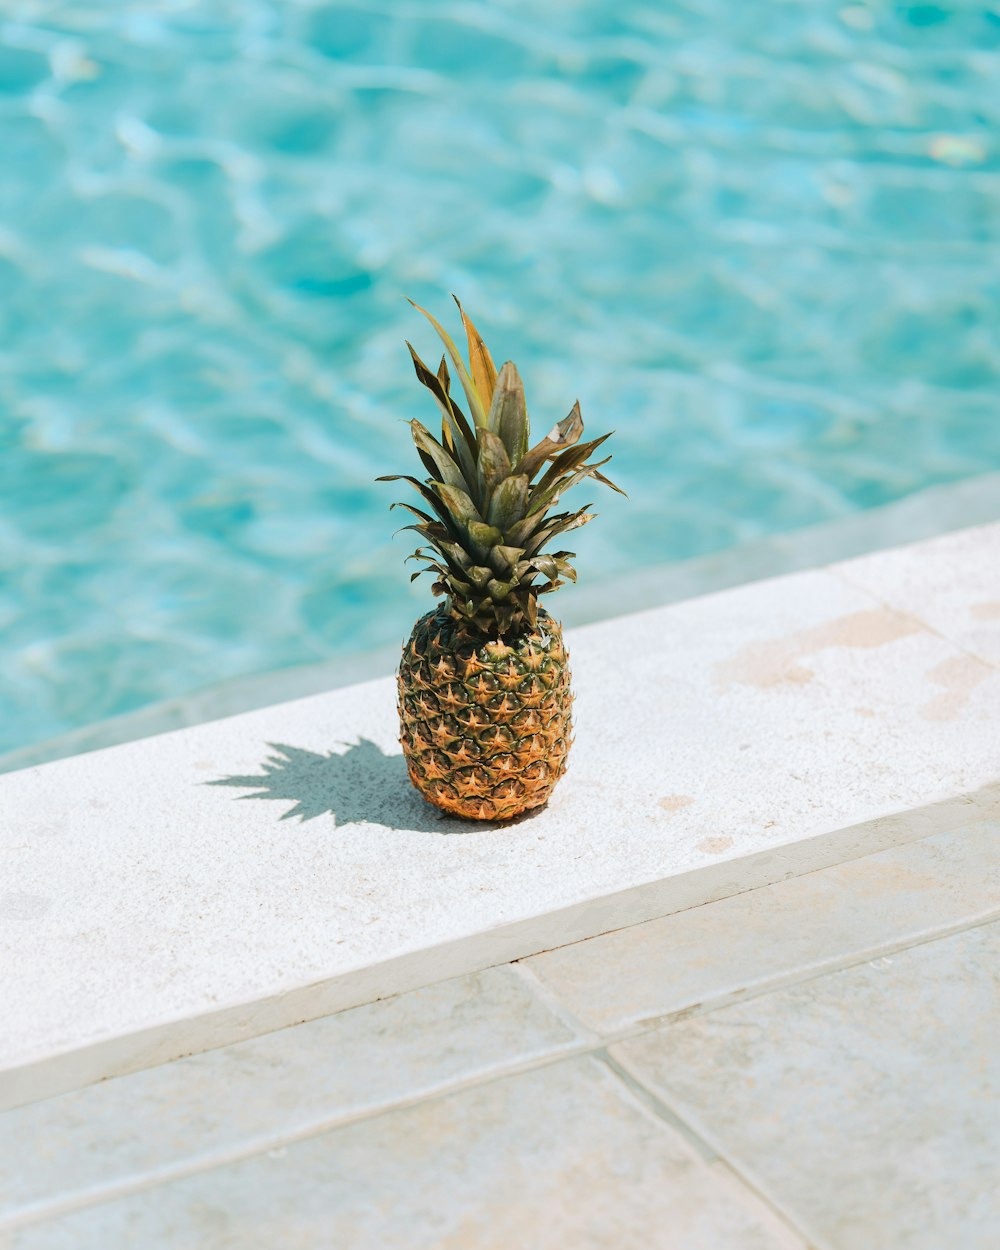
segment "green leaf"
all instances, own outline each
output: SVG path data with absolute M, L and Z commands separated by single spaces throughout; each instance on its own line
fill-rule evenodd
M 497 435 L 484 427 L 480 427 L 477 432 L 479 450 L 477 460 L 478 483 L 480 491 L 480 505 L 484 510 L 488 508 L 490 499 L 496 486 L 510 474 L 510 461 L 505 446 Z
M 517 475 L 506 478 L 495 491 L 489 506 L 487 517 L 489 523 L 496 526 L 506 534 L 510 527 L 524 516 L 527 501 L 528 479 L 525 475 Z
M 434 543 L 451 565 L 466 572 L 470 572 L 471 559 L 464 547 L 457 543 L 439 540 Z
M 559 478 L 575 469 L 587 460 L 591 452 L 603 444 L 612 435 L 608 433 L 598 438 L 571 448 L 555 456 L 546 472 L 535 487 L 535 491 L 543 491 Z
M 434 482 L 433 487 L 450 520 L 465 523 L 471 519 L 481 521 L 481 516 L 469 494 L 464 489 L 442 482 Z
M 501 602 L 507 598 L 513 588 L 513 583 L 503 582 L 493 579 L 488 583 L 486 588 L 491 598 L 495 602 Z
M 482 522 L 478 520 L 471 520 L 465 525 L 470 537 L 477 547 L 486 552 L 501 542 L 503 537 L 500 531 L 491 525 Z
M 443 588 L 442 593 L 458 593 L 467 597 L 473 593 L 473 589 L 472 585 L 462 579 L 457 577 L 450 573 L 444 582 L 441 583 Z
M 411 484 L 435 511 L 443 522 L 447 525 L 451 524 L 452 519 L 447 508 L 437 493 L 428 486 L 410 475 L 386 475 L 377 477 L 376 481 L 397 481 L 402 480 Z M 401 502 L 391 506 L 403 506 L 422 518 L 426 515 Z
M 603 460 L 591 465 L 585 465 L 565 479 L 553 483 L 542 490 L 540 485 L 532 491 L 529 507 L 529 514 L 544 510 L 551 506 L 561 498 L 564 493 L 571 489 L 582 480 L 590 476 L 601 466 L 609 461 L 612 457 L 608 456 Z
M 463 413 L 451 399 L 447 389 L 443 387 L 439 378 L 431 372 L 420 358 L 411 344 L 407 341 L 406 345 L 410 353 L 418 380 L 430 390 L 443 416 L 445 424 L 449 426 L 452 439 L 461 464 L 469 481 L 473 480 L 475 475 L 475 461 L 476 439 Z
M 557 535 L 578 528 L 593 519 L 596 515 L 585 511 L 589 504 L 572 514 L 561 514 L 552 518 L 535 533 L 526 545 L 526 551 L 530 554 L 537 553 L 544 544 L 548 542 Z
M 555 561 L 550 555 L 539 555 L 532 558 L 529 564 L 547 577 L 550 581 L 554 581 L 558 579 L 558 569 Z
M 505 573 L 514 568 L 523 553 L 523 548 L 509 546 L 501 544 L 496 544 L 491 549 L 489 558 L 496 572 Z
M 468 402 L 473 421 L 477 427 L 485 424 L 486 414 L 475 385 L 469 374 L 454 342 L 436 319 L 427 311 L 408 298 L 409 303 L 426 317 L 435 329 L 442 341 L 460 380 Z
M 546 523 L 545 515 L 533 514 L 523 518 L 505 529 L 505 541 L 509 546 L 523 548 L 537 530 Z
M 417 530 L 429 538 L 431 534 L 424 532 L 429 530 L 431 526 L 439 526 L 447 535 L 449 531 L 441 523 L 421 510 L 403 501 L 397 501 L 390 505 L 390 512 L 398 507 L 403 508 L 419 518 L 425 523 L 421 526 L 407 525 L 400 528 L 393 533 L 399 533 L 409 530 Z
M 507 450 L 511 462 L 516 463 L 524 457 L 528 441 L 528 422 L 523 383 L 513 362 L 508 361 L 503 366 L 498 377 L 487 419 L 488 428 L 499 436 Z
M 463 490 L 466 484 L 463 473 L 451 454 L 442 447 L 419 421 L 414 419 L 410 421 L 411 434 L 425 464 L 432 477 L 438 478 L 451 485 Z
M 566 418 L 556 424 L 545 438 L 533 448 L 527 452 L 515 467 L 516 473 L 525 474 L 530 480 L 544 461 L 577 442 L 583 430 L 583 422 L 578 400 Z

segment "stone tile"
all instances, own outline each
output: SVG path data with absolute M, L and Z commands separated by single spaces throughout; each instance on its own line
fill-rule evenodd
M 567 1250 L 647 1250 L 651 1247 L 715 1250 L 805 1250 L 804 1244 L 722 1167 L 700 1159 L 674 1129 L 649 1113 L 602 1063 L 584 1057 L 504 1079 L 354 1125 L 249 1159 L 8 1234 L 5 1250 L 101 1250 L 135 1245 L 147 1250 L 313 1250 L 330 1247 L 358 1250 Z
M 790 978 L 923 937 L 1000 910 L 1000 821 L 990 820 L 896 848 L 534 956 L 524 962 L 583 1023 L 607 1035 L 645 1020 L 689 1009 Z
M 955 532 L 916 545 L 869 555 L 834 566 L 834 572 L 878 597 L 881 601 L 920 619 L 976 657 L 1000 667 L 1000 523 Z M 969 690 L 968 679 L 978 671 L 955 663 L 941 667 L 933 678 L 940 686 L 939 702 L 948 707 Z
M 819 1245 L 834 1250 L 943 1250 L 995 1250 L 1000 1222 L 1000 1046 L 1000 924 L 993 923 L 676 1024 L 611 1048 L 615 1056 L 740 1168 Z
M 400 996 L 0 1114 L 0 1226 L 34 1206 L 78 1202 L 88 1193 L 136 1184 L 155 1174 L 199 1167 L 352 1117 L 563 1050 L 576 1042 L 573 1033 L 538 1000 L 523 977 L 506 967 L 445 982 Z

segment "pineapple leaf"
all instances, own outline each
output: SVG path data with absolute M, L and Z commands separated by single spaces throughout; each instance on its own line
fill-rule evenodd
M 555 561 L 550 555 L 539 555 L 532 558 L 530 562 L 531 566 L 546 576 L 550 581 L 554 582 L 558 579 L 559 571 Z
M 619 487 L 613 482 L 602 474 L 595 470 L 593 476 L 596 480 L 607 486 L 627 498 L 627 493 Z
M 489 410 L 497 379 L 497 371 L 491 356 L 481 336 L 465 313 L 457 296 L 453 296 L 460 313 L 467 336 L 471 376 L 484 409 Z
M 428 430 L 414 418 L 410 423 L 412 438 L 431 477 L 441 479 L 450 485 L 463 489 L 465 485 L 464 475 L 452 455 L 435 440 Z
M 435 522 L 433 518 L 421 510 L 408 504 L 403 501 L 397 501 L 390 505 L 390 511 L 397 507 L 401 507 L 418 517 L 427 525 L 431 525 L 440 524 L 440 522 Z M 399 533 L 412 528 L 418 528 L 411 526 L 405 526 L 394 532 Z
M 566 478 L 554 482 L 542 489 L 540 485 L 532 491 L 529 507 L 529 514 L 546 509 L 559 500 L 563 494 L 584 479 L 590 476 L 601 466 L 611 460 L 611 456 L 591 465 L 584 465 Z
M 497 485 L 509 475 L 511 466 L 507 451 L 501 439 L 489 429 L 481 426 L 477 431 L 479 450 L 477 461 L 477 469 L 481 508 L 487 509 L 493 492 Z
M 499 436 L 503 442 L 512 463 L 516 463 L 524 457 L 528 441 L 528 422 L 523 383 L 513 362 L 508 361 L 503 366 L 498 377 L 487 419 L 488 428 Z
M 502 542 L 502 535 L 497 528 L 478 520 L 469 520 L 466 525 L 467 530 L 471 539 L 479 549 L 485 553 Z
M 427 311 L 412 300 L 407 301 L 427 318 L 435 329 L 442 341 L 460 380 L 468 401 L 471 414 L 475 425 L 479 426 L 485 423 L 486 415 L 475 385 L 469 374 L 454 342 L 437 320 Z
M 438 481 L 433 483 L 434 491 L 439 498 L 439 502 L 447 514 L 449 519 L 453 524 L 457 522 L 466 523 L 470 520 L 482 521 L 482 517 L 469 494 L 462 488 Z
M 523 548 L 512 547 L 501 544 L 497 544 L 492 547 L 489 557 L 496 571 L 500 573 L 505 573 L 514 568 L 523 553 Z
M 458 543 L 445 539 L 435 541 L 435 545 L 451 565 L 464 572 L 468 572 L 472 565 L 472 561 L 466 549 Z
M 539 528 L 527 542 L 525 548 L 527 554 L 531 555 L 537 553 L 542 546 L 558 534 L 568 532 L 585 524 L 596 515 L 587 512 L 588 504 L 574 513 L 563 513 L 550 518 Z
M 556 424 L 545 438 L 533 448 L 525 453 L 520 462 L 516 467 L 516 472 L 527 475 L 529 482 L 545 460 L 577 442 L 583 430 L 583 422 L 578 400 L 566 418 Z
M 410 475 L 386 475 L 377 477 L 376 481 L 396 481 L 403 480 L 409 482 L 438 514 L 440 518 L 447 526 L 452 527 L 452 518 L 448 508 L 439 496 L 431 488 Z M 391 506 L 403 506 L 422 518 L 427 516 L 405 503 L 400 502 Z
M 578 401 L 535 447 L 530 446 L 529 422 L 522 381 L 512 361 L 498 371 L 481 335 L 455 296 L 468 346 L 467 362 L 440 323 L 427 310 L 409 301 L 431 324 L 445 347 L 434 373 L 407 343 L 419 382 L 431 391 L 442 418 L 440 440 L 421 421 L 410 421 L 410 432 L 427 478 L 424 482 L 407 474 L 388 475 L 378 480 L 409 482 L 421 496 L 421 508 L 399 501 L 391 506 L 407 508 L 417 522 L 403 527 L 419 534 L 427 543 L 407 558 L 419 566 L 410 581 L 431 572 L 433 593 L 446 599 L 445 611 L 468 623 L 484 636 L 501 637 L 539 624 L 538 597 L 576 579 L 572 552 L 543 550 L 553 539 L 595 519 L 588 506 L 568 511 L 556 509 L 563 494 L 588 477 L 622 494 L 626 493 L 600 471 L 612 457 L 589 462 L 610 435 L 583 442 L 583 421 Z M 461 407 L 451 395 L 452 379 L 457 376 L 464 394 Z
M 490 524 L 495 526 L 506 534 L 509 528 L 524 516 L 528 490 L 528 478 L 522 474 L 506 478 L 495 491 L 489 506 L 487 518 Z
M 535 491 L 544 491 L 555 481 L 572 471 L 585 462 L 592 451 L 603 444 L 612 435 L 608 433 L 598 438 L 571 448 L 555 456 L 546 472 L 536 485 Z
M 526 616 L 532 629 L 536 628 L 537 622 L 537 602 L 535 594 L 529 591 L 525 595 L 523 601 L 523 609 Z
M 451 426 L 449 431 L 456 446 L 460 464 L 471 480 L 475 470 L 474 461 L 476 446 L 475 437 L 464 415 L 451 399 L 450 395 L 437 376 L 430 371 L 408 341 L 406 345 L 411 355 L 418 380 L 430 390 L 436 401 L 446 424 Z
M 491 599 L 495 602 L 503 602 L 510 594 L 513 588 L 513 584 L 508 582 L 501 582 L 495 579 L 491 579 L 486 587 Z
M 505 531 L 505 541 L 512 547 L 523 547 L 537 530 L 546 523 L 547 519 L 544 515 L 532 514 L 517 521 Z

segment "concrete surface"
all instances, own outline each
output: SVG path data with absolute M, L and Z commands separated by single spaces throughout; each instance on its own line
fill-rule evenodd
M 26 1102 L 706 902 L 986 816 L 995 802 L 1000 758 L 1000 668 L 949 639 L 947 620 L 927 626 L 916 603 L 899 612 L 834 569 L 802 573 L 579 629 L 571 638 L 577 692 L 577 739 L 569 772 L 546 811 L 511 827 L 471 826 L 440 817 L 408 787 L 398 749 L 391 682 L 379 681 L 0 777 L 5 877 L 0 902 L 0 959 L 4 961 L 6 1008 L 0 1040 L 0 1106 Z M 950 567 L 972 601 L 985 602 L 1000 525 L 965 532 Z M 912 564 L 913 548 L 879 556 L 887 568 Z
M 812 1244 L 846 1250 L 943 1250 L 994 1250 L 1000 1228 L 1000 1117 L 1000 923 L 996 922 L 830 974 L 613 1047 L 610 1052 L 782 1208 L 794 1212 L 797 1224 Z
M 605 1250 L 994 1250 L 1000 1211 L 995 1162 L 999 1157 L 1000 918 L 999 824 L 982 822 L 524 961 L 440 984 L 0 1114 L 0 1245 L 6 1250 L 272 1250 L 456 1250 L 601 1248 Z
M 989 820 L 826 869 L 534 956 L 524 962 L 582 1023 L 608 1036 L 669 1017 L 688 1015 L 795 980 L 882 952 L 949 933 L 953 928 L 1000 916 L 1000 820 Z M 795 926 L 780 921 L 785 914 L 808 915 L 808 923 Z
M 974 528 L 944 535 L 899 552 L 879 552 L 839 564 L 838 573 L 894 609 L 917 616 L 971 655 L 994 665 L 1000 665 L 1000 526 Z M 946 671 L 937 674 L 937 683 L 949 694 L 956 685 Z

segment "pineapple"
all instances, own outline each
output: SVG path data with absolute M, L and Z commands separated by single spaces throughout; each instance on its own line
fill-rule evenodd
M 570 672 L 561 627 L 536 600 L 576 577 L 568 550 L 546 553 L 541 549 L 554 538 L 593 519 L 586 506 L 573 511 L 551 512 L 568 489 L 589 476 L 619 491 L 599 470 L 608 461 L 588 459 L 609 435 L 580 444 L 583 424 L 578 403 L 535 447 L 529 447 L 529 423 L 522 381 L 512 361 L 497 371 L 486 345 L 456 299 L 468 340 L 469 366 L 441 325 L 418 304 L 442 340 L 446 351 L 435 374 L 407 343 L 419 381 L 432 393 L 443 418 L 440 442 L 417 419 L 410 422 L 412 436 L 428 479 L 389 474 L 378 481 L 408 481 L 419 493 L 427 510 L 399 503 L 417 518 L 411 528 L 428 543 L 408 558 L 423 562 L 410 581 L 427 571 L 434 575 L 433 592 L 444 601 L 417 621 L 404 648 L 398 674 L 398 703 L 403 751 L 413 785 L 432 805 L 473 820 L 506 820 L 544 804 L 564 771 L 571 738 Z M 459 379 L 468 411 L 467 416 L 450 392 L 449 360 Z

